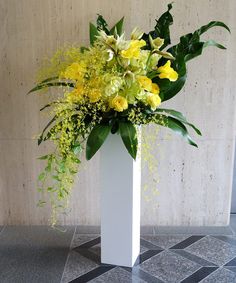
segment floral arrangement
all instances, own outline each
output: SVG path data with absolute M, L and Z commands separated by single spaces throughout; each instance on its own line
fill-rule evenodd
M 161 103 L 174 97 L 183 87 L 186 81 L 187 75 L 186 62 L 202 54 L 203 49 L 209 46 L 214 46 L 225 50 L 225 47 L 212 40 L 201 41 L 200 36 L 211 28 L 217 26 L 230 30 L 223 22 L 213 21 L 191 33 L 182 36 L 179 43 L 167 48 L 170 44 L 170 26 L 174 22 L 170 11 L 173 5 L 169 4 L 168 9 L 156 22 L 154 29 L 148 33 L 144 33 L 137 28 L 132 31 L 130 39 L 126 39 L 122 29 L 123 23 L 123 17 L 111 30 L 102 16 L 98 15 L 96 26 L 90 22 L 90 47 L 71 46 L 58 51 L 43 69 L 40 76 L 41 80 L 29 93 L 50 88 L 56 89 L 55 99 L 40 110 L 50 109 L 51 119 L 43 130 L 38 139 L 38 144 L 48 140 L 53 141 L 55 145 L 55 151 L 39 158 L 47 161 L 45 169 L 38 177 L 41 186 L 37 189 L 41 192 L 47 191 L 50 195 L 51 204 L 53 213 L 52 220 L 53 226 L 56 222 L 56 211 L 66 209 L 68 197 L 80 162 L 80 154 L 85 148 L 87 161 L 91 159 L 102 145 L 109 134 L 119 134 L 129 154 L 135 159 L 138 147 L 138 140 L 136 130 L 137 126 L 152 123 L 168 128 L 181 135 L 190 145 L 197 146 L 188 133 L 187 127 L 191 127 L 198 135 L 202 134 L 193 124 L 189 123 L 181 113 L 172 109 L 165 109 L 160 107 Z M 41 200 L 38 204 L 43 205 L 46 200 Z

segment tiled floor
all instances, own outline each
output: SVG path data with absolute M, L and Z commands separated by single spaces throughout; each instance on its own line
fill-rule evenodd
M 140 263 L 133 268 L 127 268 L 100 264 L 100 236 L 93 233 L 85 234 L 83 230 L 68 226 L 65 233 L 41 226 L 25 227 L 6 227 L 0 230 L 0 283 L 57 283 L 78 282 L 108 283 L 167 282 L 178 282 L 191 283 L 200 282 L 205 283 L 214 282 L 231 283 L 236 282 L 236 216 L 232 216 L 231 227 L 226 229 L 209 228 L 208 230 L 201 228 L 187 229 L 180 229 L 166 228 L 155 235 L 145 235 L 141 239 Z

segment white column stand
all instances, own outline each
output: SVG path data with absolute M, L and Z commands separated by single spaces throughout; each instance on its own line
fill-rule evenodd
M 101 149 L 101 234 L 101 263 L 132 267 L 140 253 L 140 198 L 141 176 L 141 162 L 138 156 L 135 162 L 128 153 L 120 136 L 116 134 L 110 134 Z

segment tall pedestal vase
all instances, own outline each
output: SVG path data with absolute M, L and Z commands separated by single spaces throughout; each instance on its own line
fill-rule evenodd
M 112 135 L 110 134 L 101 149 L 101 263 L 132 267 L 138 258 L 140 251 L 140 198 L 141 176 L 141 162 L 138 156 L 135 162 L 128 153 L 120 136 L 116 134 Z

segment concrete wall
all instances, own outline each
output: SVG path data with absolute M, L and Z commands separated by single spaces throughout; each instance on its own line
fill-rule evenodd
M 184 90 L 170 102 L 165 103 L 164 107 L 173 107 L 185 113 L 188 119 L 200 127 L 204 137 L 196 139 L 199 145 L 198 150 L 188 145 L 178 137 L 173 136 L 162 130 L 156 140 L 153 152 L 158 162 L 158 196 L 150 186 L 152 177 L 144 167 L 143 176 L 142 225 L 227 225 L 229 216 L 231 196 L 235 131 L 235 105 L 236 27 L 234 15 L 236 4 L 235 0 L 190 0 L 176 0 L 173 11 L 175 23 L 172 29 L 173 42 L 176 42 L 180 35 L 187 33 L 214 19 L 225 21 L 232 29 L 231 35 L 221 29 L 213 29 L 208 35 L 229 47 L 227 51 L 218 50 L 211 48 L 205 51 L 202 57 L 189 64 L 188 81 Z M 88 22 L 94 20 L 97 13 L 101 13 L 113 24 L 124 15 L 126 19 L 125 27 L 128 33 L 134 25 L 149 31 L 155 23 L 155 18 L 165 10 L 169 0 L 128 0 L 103 0 L 99 1 L 89 0 L 0 0 L 0 59 L 1 63 L 0 78 L 0 224 L 46 224 L 50 214 L 48 208 L 42 209 L 37 208 L 36 204 L 39 197 L 36 191 L 36 180 L 41 164 L 35 158 L 46 152 L 45 145 L 39 148 L 32 137 L 40 131 L 46 121 L 45 117 L 39 115 L 39 108 L 47 101 L 45 96 L 25 96 L 26 92 L 32 87 L 35 73 L 39 65 L 40 59 L 46 54 L 50 55 L 58 47 L 68 42 L 88 43 Z M 60 221 L 65 224 L 99 224 L 100 215 L 99 172 L 99 153 L 80 173 L 71 200 L 71 213 Z M 146 183 L 149 187 L 146 191 Z

